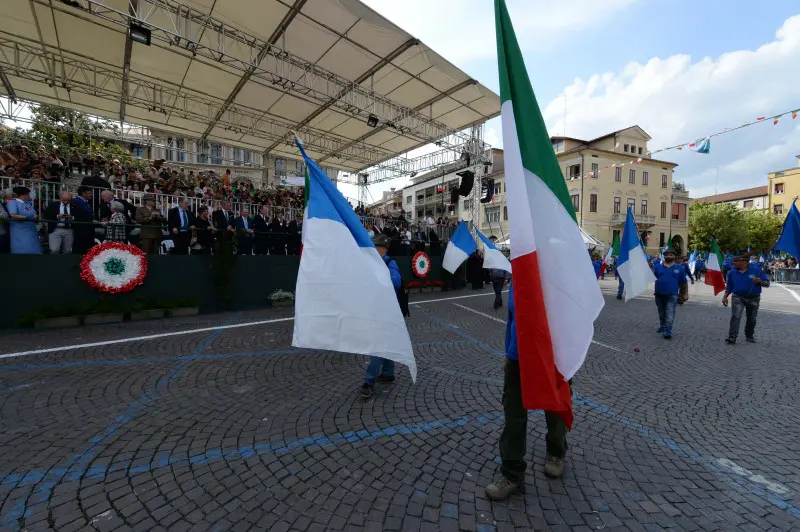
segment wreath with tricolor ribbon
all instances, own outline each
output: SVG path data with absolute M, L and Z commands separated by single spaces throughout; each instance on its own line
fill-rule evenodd
M 430 258 L 426 253 L 422 252 L 417 252 L 414 256 L 412 260 L 412 271 L 415 276 L 421 278 L 426 278 L 430 271 Z
M 143 279 L 146 275 L 148 266 L 146 255 L 138 248 L 132 245 L 113 242 L 108 242 L 92 247 L 81 260 L 80 271 L 80 276 L 92 288 L 106 293 L 115 294 L 128 292 L 143 284 Z

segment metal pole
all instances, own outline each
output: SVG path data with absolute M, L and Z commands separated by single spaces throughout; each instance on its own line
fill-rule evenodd
M 579 224 L 582 229 L 583 223 L 584 199 L 584 181 L 585 183 L 584 174 L 584 155 L 581 151 L 581 160 L 580 169 L 581 183 L 580 206 L 580 222 Z

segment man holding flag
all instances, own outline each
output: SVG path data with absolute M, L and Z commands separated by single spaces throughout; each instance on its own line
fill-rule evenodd
M 723 306 L 728 307 L 729 297 L 733 293 L 733 300 L 729 331 L 726 343 L 735 345 L 739 330 L 742 313 L 746 312 L 745 336 L 747 342 L 755 343 L 754 334 L 762 287 L 768 287 L 770 283 L 766 273 L 753 263 L 749 263 L 747 255 L 737 255 L 732 263 L 734 267 L 728 274 L 725 293 L 722 299 Z
M 514 271 L 506 332 L 506 353 L 503 402 L 505 425 L 499 441 L 502 477 L 486 487 L 487 496 L 494 500 L 503 500 L 523 484 L 526 467 L 528 410 L 544 410 L 547 423 L 547 452 L 545 474 L 554 478 L 563 474 L 567 442 L 566 435 L 573 421 L 570 380 L 582 365 L 593 336 L 593 323 L 603 306 L 604 301 L 580 232 L 566 185 L 532 89 L 504 0 L 495 0 L 498 60 L 510 232 L 514 237 L 510 260 Z

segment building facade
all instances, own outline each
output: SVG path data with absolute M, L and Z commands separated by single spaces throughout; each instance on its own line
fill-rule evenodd
M 768 174 L 768 182 L 769 204 L 773 213 L 780 216 L 785 216 L 794 201 L 800 197 L 800 154 L 797 157 L 797 167 L 774 172 Z
M 685 254 L 688 241 L 688 215 L 689 195 L 680 185 L 673 182 L 673 172 L 677 164 L 647 157 L 648 143 L 652 138 L 638 126 L 632 126 L 588 141 L 566 137 L 552 137 L 551 141 L 561 167 L 579 224 L 586 233 L 603 242 L 610 243 L 616 234 L 620 234 L 625 224 L 627 209 L 631 207 L 647 254 L 654 255 L 667 244 L 670 234 L 677 250 Z
M 765 210 L 769 209 L 769 195 L 767 186 L 761 186 L 720 194 L 693 199 L 692 202 L 698 203 L 725 204 L 731 204 L 742 210 Z

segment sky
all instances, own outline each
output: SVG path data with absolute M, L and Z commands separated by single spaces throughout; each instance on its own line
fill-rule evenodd
M 506 0 L 531 80 L 550 133 L 587 139 L 637 124 L 650 134 L 649 150 L 686 142 L 756 119 L 800 108 L 800 2 L 796 0 L 770 0 L 764 3 L 750 0 L 558 0 Z M 657 157 L 677 163 L 674 180 L 684 182 L 693 198 L 767 184 L 766 173 L 796 166 L 800 148 L 800 117 L 793 121 L 790 117 L 773 126 L 771 120 L 712 139 L 710 155 L 672 150 Z M 493 0 L 361 0 L 491 89 L 498 92 Z M 502 147 L 500 118 L 488 122 L 486 139 L 496 147 Z M 370 187 L 371 198 L 379 199 L 382 190 L 407 184 L 401 179 Z M 355 191 L 344 190 L 348 196 L 356 196 Z

